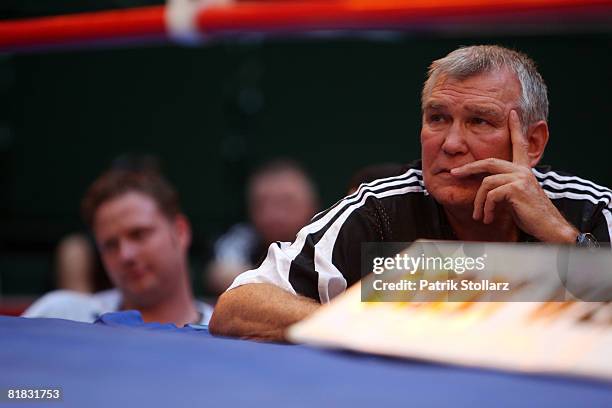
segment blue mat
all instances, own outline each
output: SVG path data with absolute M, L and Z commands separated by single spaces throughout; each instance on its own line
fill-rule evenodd
M 268 344 L 213 337 L 205 330 L 164 325 L 150 326 L 134 315 L 104 317 L 98 324 L 88 324 L 56 319 L 30 319 L 0 316 L 0 387 L 62 387 L 64 401 L 55 403 L 11 404 L 17 407 L 33 406 L 106 407 L 267 407 L 371 407 L 375 406 L 440 407 L 488 406 L 503 407 L 547 406 L 562 407 L 612 407 L 612 386 L 608 383 L 570 378 L 518 375 L 485 370 L 459 368 L 345 352 L 324 351 L 303 346 Z

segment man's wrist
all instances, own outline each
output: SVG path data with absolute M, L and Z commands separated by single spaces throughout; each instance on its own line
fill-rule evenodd
M 580 231 L 570 224 L 568 223 L 559 231 L 560 233 L 558 238 L 555 242 L 563 243 L 568 244 L 575 245 L 577 241 L 577 237 L 580 235 Z

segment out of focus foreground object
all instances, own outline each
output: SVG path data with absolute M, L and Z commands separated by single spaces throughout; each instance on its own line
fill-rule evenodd
M 402 268 L 401 263 L 384 271 L 371 273 L 328 305 L 324 306 L 307 319 L 289 328 L 289 338 L 296 342 L 377 354 L 421 359 L 451 364 L 522 372 L 591 377 L 612 380 L 612 357 L 609 351 L 612 346 L 612 254 L 608 248 L 596 250 L 559 246 L 419 241 L 401 253 L 412 260 L 445 259 L 458 260 L 483 256 L 484 268 L 476 274 L 445 267 L 421 267 L 413 273 Z M 362 258 L 363 274 L 373 265 Z

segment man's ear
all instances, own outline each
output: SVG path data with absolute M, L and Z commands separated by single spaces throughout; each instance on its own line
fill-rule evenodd
M 191 226 L 189 221 L 185 215 L 179 213 L 176 217 L 174 222 L 178 240 L 178 241 L 182 248 L 188 249 L 191 244 L 192 236 Z
M 547 123 L 544 121 L 539 121 L 529 127 L 527 134 L 529 163 L 532 168 L 538 164 L 542 157 L 549 138 L 549 133 Z

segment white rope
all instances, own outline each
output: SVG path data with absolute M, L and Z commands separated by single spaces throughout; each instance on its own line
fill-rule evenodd
M 202 42 L 203 38 L 198 29 L 196 19 L 199 11 L 205 8 L 213 6 L 223 6 L 232 4 L 234 0 L 167 0 L 165 20 L 166 18 L 166 26 L 169 37 L 176 42 L 186 45 L 193 45 Z

